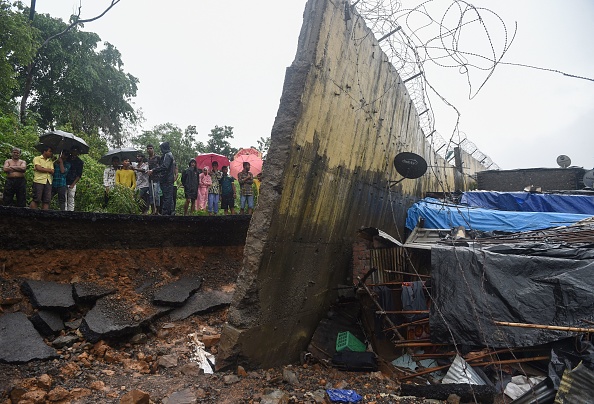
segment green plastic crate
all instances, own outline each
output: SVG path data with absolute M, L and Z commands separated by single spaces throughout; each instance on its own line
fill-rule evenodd
M 356 352 L 366 352 L 366 345 L 358 339 L 352 334 L 348 331 L 338 333 L 336 341 L 336 351 L 339 352 L 345 350 Z

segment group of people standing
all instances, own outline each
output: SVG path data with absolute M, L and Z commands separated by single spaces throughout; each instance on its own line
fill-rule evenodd
M 112 165 L 105 169 L 103 180 L 105 191 L 105 207 L 109 201 L 109 196 L 116 183 L 137 191 L 142 202 L 141 210 L 143 214 L 147 214 L 150 208 L 150 214 L 174 215 L 177 190 L 175 184 L 179 175 L 177 165 L 171 152 L 168 141 L 160 145 L 162 156 L 156 155 L 153 145 L 149 144 L 146 149 L 148 157 L 141 153 L 137 153 L 137 161 L 131 163 L 129 159 L 125 159 L 120 163 L 119 157 L 112 157 Z M 195 159 L 191 159 L 188 164 L 188 168 L 183 171 L 181 177 L 181 183 L 184 189 L 185 202 L 184 207 L 184 215 L 192 214 L 196 210 L 206 211 L 209 215 L 217 215 L 220 207 L 227 214 L 235 214 L 235 201 L 236 195 L 235 178 L 229 175 L 229 167 L 223 166 L 220 171 L 217 160 L 211 163 L 212 168 L 207 167 L 198 168 Z M 260 179 L 259 174 L 255 179 L 250 170 L 250 164 L 246 162 L 243 166 L 243 170 L 238 175 L 241 213 L 252 214 L 254 206 L 253 184 L 259 185 Z
M 75 203 L 76 186 L 82 175 L 84 164 L 79 157 L 80 149 L 74 147 L 69 151 L 64 149 L 54 162 L 53 157 L 53 149 L 49 146 L 43 146 L 42 154 L 33 159 L 34 172 L 33 176 L 31 209 L 37 209 L 40 205 L 42 210 L 48 210 L 53 196 L 58 195 L 58 202 L 61 210 L 74 211 Z M 25 174 L 27 167 L 27 162 L 21 159 L 21 149 L 14 147 L 11 152 L 11 157 L 4 162 L 3 170 L 7 175 L 3 196 L 3 205 L 8 206 L 26 207 L 26 181 Z
M 136 162 L 131 163 L 129 159 L 125 157 L 120 166 L 120 158 L 115 155 L 112 159 L 112 165 L 104 169 L 103 182 L 105 189 L 104 206 L 108 205 L 110 194 L 117 183 L 134 190 L 138 190 L 140 198 L 143 202 L 141 209 L 143 214 L 147 214 L 150 206 L 151 214 L 175 215 L 175 197 L 176 189 L 174 184 L 178 174 L 177 167 L 168 142 L 164 142 L 160 146 L 161 156 L 156 154 L 152 144 L 147 145 L 147 159 L 142 153 L 138 153 Z
M 229 166 L 224 166 L 219 170 L 218 161 L 213 161 L 210 169 L 207 165 L 201 169 L 197 168 L 196 159 L 191 159 L 188 164 L 188 168 L 182 173 L 182 183 L 186 200 L 184 206 L 184 215 L 188 215 L 188 207 L 191 213 L 195 210 L 207 211 L 208 215 L 217 215 L 219 210 L 219 203 L 225 214 L 235 214 L 235 201 L 236 195 L 235 178 L 229 175 Z M 252 185 L 259 182 L 259 178 L 255 179 L 250 170 L 249 162 L 243 162 L 243 169 L 238 175 L 238 180 L 240 187 L 240 213 L 252 214 L 254 205 Z
M 143 214 L 151 214 L 174 215 L 177 190 L 175 184 L 179 175 L 177 166 L 167 141 L 160 145 L 161 156 L 157 155 L 152 144 L 146 146 L 147 157 L 142 153 L 138 153 L 134 162 L 114 156 L 103 174 L 104 196 L 104 208 L 109 202 L 110 196 L 116 184 L 122 185 L 138 192 L 139 196 L 142 201 L 141 208 Z M 81 150 L 76 147 L 61 152 L 58 158 L 54 160 L 52 147 L 43 145 L 42 155 L 33 158 L 34 167 L 31 208 L 48 210 L 53 196 L 57 195 L 60 210 L 74 211 L 76 187 L 82 176 L 84 164 L 79 155 Z M 219 170 L 218 161 L 211 162 L 212 167 L 197 168 L 196 159 L 191 159 L 180 177 L 185 196 L 184 215 L 199 210 L 205 211 L 210 215 L 218 215 L 219 207 L 227 214 L 235 214 L 235 201 L 237 193 L 234 177 L 229 174 L 229 167 L 224 166 Z M 6 206 L 26 207 L 26 174 L 27 162 L 21 159 L 21 150 L 15 147 L 11 152 L 11 157 L 4 162 L 3 171 L 7 174 L 2 202 Z M 259 189 L 261 177 L 259 173 L 256 177 L 250 172 L 250 163 L 244 162 L 242 171 L 238 173 L 240 204 L 240 213 L 252 214 L 254 206 L 253 184 Z

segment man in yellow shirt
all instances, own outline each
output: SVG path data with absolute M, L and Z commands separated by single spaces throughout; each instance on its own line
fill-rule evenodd
M 51 147 L 45 145 L 41 156 L 38 156 L 33 159 L 34 170 L 33 187 L 32 194 L 33 198 L 30 205 L 30 209 L 37 209 L 38 205 L 42 204 L 42 210 L 48 210 L 52 195 L 52 184 L 54 169 L 54 163 L 52 159 L 53 152 Z
M 131 168 L 130 159 L 124 159 L 121 170 L 116 171 L 115 183 L 122 185 L 131 189 L 135 191 L 136 185 L 136 176 L 135 172 Z

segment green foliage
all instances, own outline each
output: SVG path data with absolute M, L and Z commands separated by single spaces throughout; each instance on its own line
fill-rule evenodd
M 109 191 L 109 200 L 105 211 L 108 213 L 133 214 L 140 214 L 140 202 L 134 190 L 116 183 L 114 188 Z
M 20 2 L 15 3 L 17 10 L 13 10 L 9 1 L 5 0 L 0 0 L 0 112 L 10 112 L 16 107 L 12 95 L 19 85 L 16 76 L 15 66 L 26 66 L 32 61 L 37 49 L 38 44 L 35 39 L 36 35 L 36 30 L 30 26 L 27 19 L 18 9 L 23 7 Z
M 211 131 L 209 135 L 209 139 L 206 145 L 206 152 L 218 153 L 227 157 L 231 160 L 236 153 L 237 153 L 238 149 L 232 147 L 227 139 L 233 139 L 233 127 L 227 126 L 222 127 L 216 126 Z
M 155 126 L 152 130 L 144 131 L 139 135 L 132 138 L 132 142 L 135 147 L 140 150 L 146 150 L 146 144 L 153 144 L 158 155 L 159 153 L 159 145 L 164 142 L 169 142 L 172 153 L 178 165 L 178 169 L 181 171 L 187 167 L 187 162 L 203 151 L 204 147 L 202 143 L 196 141 L 197 132 L 195 126 L 188 126 L 184 132 L 176 125 L 170 123 L 166 123 Z
M 39 126 L 45 130 L 69 123 L 74 131 L 92 133 L 101 130 L 110 142 L 117 145 L 124 144 L 122 127 L 126 121 L 135 121 L 136 114 L 129 100 L 136 95 L 138 79 L 124 71 L 120 52 L 112 45 L 106 42 L 101 50 L 97 51 L 100 38 L 96 33 L 80 31 L 77 25 L 64 34 L 58 36 L 39 49 L 32 65 L 21 64 L 15 65 L 19 75 L 20 89 L 14 96 L 24 96 L 28 101 L 28 110 L 39 115 Z M 48 38 L 65 30 L 68 25 L 60 19 L 53 18 L 47 14 L 37 14 L 32 24 L 40 33 L 41 38 Z M 36 97 L 28 97 L 27 83 L 32 83 L 31 92 Z
M 103 173 L 105 166 L 89 155 L 81 155 L 80 158 L 84 162 L 83 175 L 77 184 L 77 188 L 75 198 L 75 210 L 79 211 L 96 212 L 102 211 L 102 206 L 104 198 Z
M 256 148 L 262 152 L 262 158 L 265 159 L 269 148 L 270 146 L 271 137 L 269 136 L 265 138 L 263 137 L 259 137 L 261 138 L 257 140 L 258 147 Z

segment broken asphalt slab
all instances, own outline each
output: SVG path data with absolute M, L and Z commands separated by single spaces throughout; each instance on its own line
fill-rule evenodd
M 17 312 L 0 316 L 0 362 L 13 363 L 25 363 L 34 360 L 46 360 L 56 358 L 59 356 L 55 350 L 44 343 L 43 339 L 33 326 L 24 313 Z
M 170 308 L 152 306 L 150 314 L 146 314 L 136 306 L 128 301 L 119 299 L 115 296 L 111 295 L 98 300 L 93 308 L 86 314 L 79 329 L 90 342 L 96 342 L 102 339 L 125 336 L 136 333 L 142 325 L 149 323 L 158 317 L 168 312 Z M 133 314 L 138 311 L 140 314 Z
M 202 278 L 198 277 L 183 277 L 176 281 L 165 285 L 159 288 L 154 292 L 153 301 L 155 304 L 169 306 L 183 306 L 183 305 L 189 297 L 199 289 L 202 283 Z
M 44 336 L 56 335 L 65 328 L 65 326 L 59 314 L 51 311 L 42 310 L 32 316 L 30 320 L 38 331 Z
M 194 314 L 200 313 L 217 309 L 230 304 L 232 299 L 233 293 L 229 293 L 215 290 L 209 290 L 194 294 L 187 301 L 185 305 L 172 311 L 169 315 L 170 321 L 177 321 L 182 320 Z
M 73 298 L 72 285 L 54 282 L 30 280 L 27 280 L 22 283 L 21 288 L 22 292 L 28 296 L 33 306 L 40 309 L 59 310 L 66 310 L 71 309 L 75 306 L 75 302 Z
M 73 286 L 73 292 L 74 298 L 77 302 L 86 303 L 92 303 L 103 297 L 108 295 L 113 294 L 117 291 L 115 288 L 109 288 L 105 287 L 89 282 L 84 282 L 80 283 L 75 283 Z

